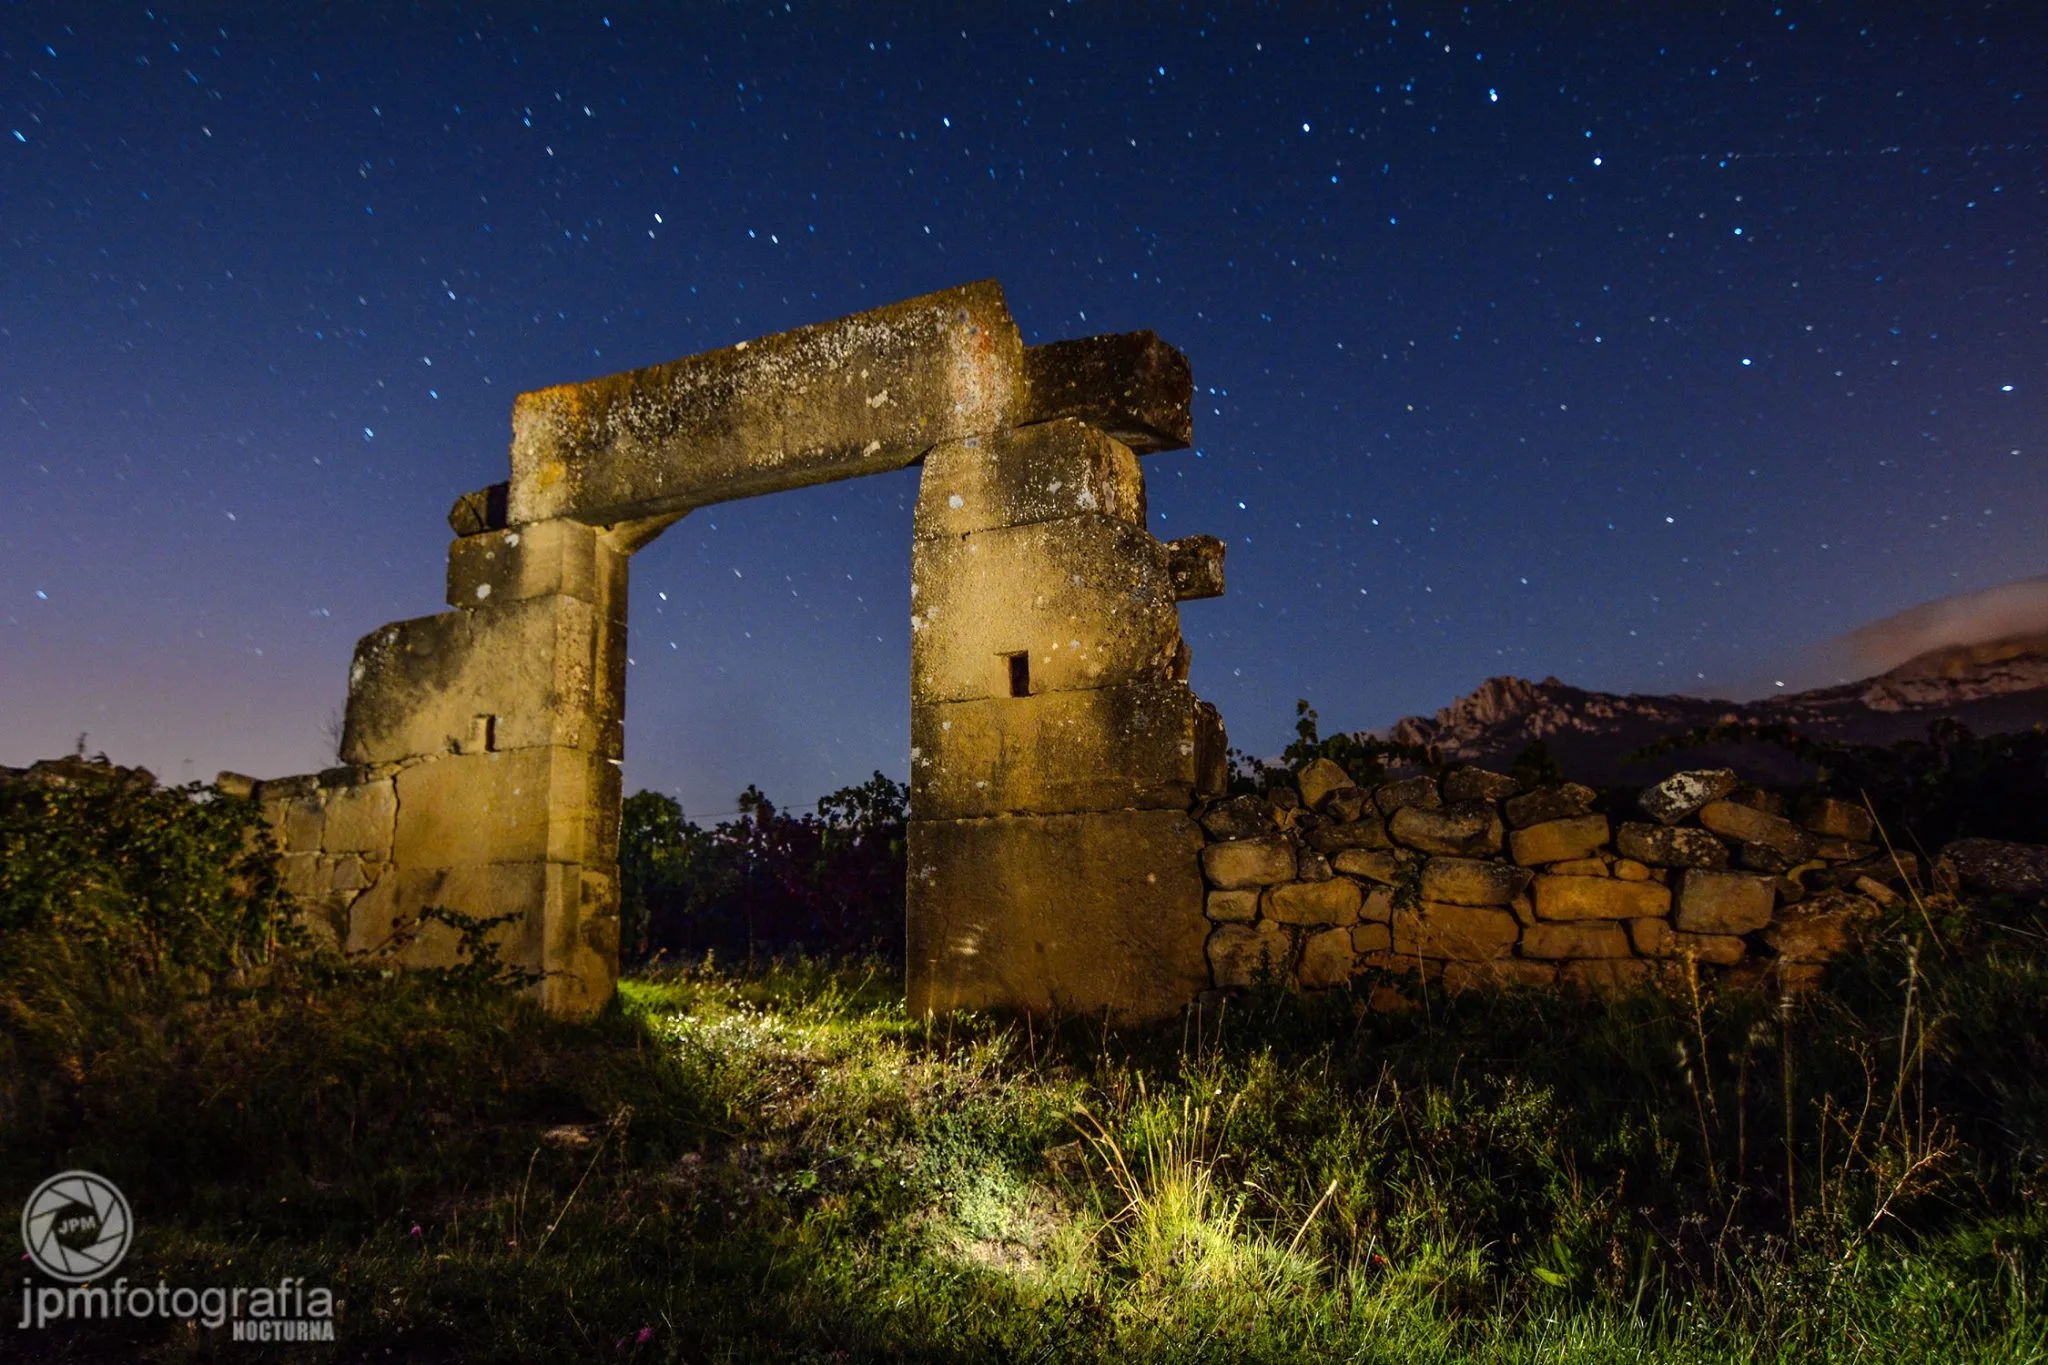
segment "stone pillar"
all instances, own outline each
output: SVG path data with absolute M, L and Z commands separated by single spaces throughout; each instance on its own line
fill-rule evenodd
M 939 445 L 926 457 L 915 518 L 912 567 L 911 810 L 908 899 L 908 1005 L 914 1013 L 997 1006 L 1099 1014 L 1133 1022 L 1170 1016 L 1208 985 L 1199 829 L 1189 814 L 1195 800 L 1222 791 L 1226 745 L 1217 712 L 1189 691 L 1176 601 L 1219 589 L 1221 549 L 1176 552 L 1146 530 L 1143 479 L 1133 451 L 1089 424 L 1065 419 Z
M 505 963 L 541 974 L 539 999 L 554 1014 L 589 1014 L 609 999 L 617 969 L 617 855 L 623 727 L 627 555 L 599 529 L 563 519 L 459 535 L 449 554 L 448 599 L 456 610 L 386 626 L 361 640 L 351 669 L 342 758 L 371 772 L 396 772 L 391 867 L 347 909 L 347 946 L 370 949 L 411 925 L 428 906 L 484 917 L 515 915 L 498 940 Z M 454 934 L 429 926 L 399 959 L 420 966 L 451 960 Z

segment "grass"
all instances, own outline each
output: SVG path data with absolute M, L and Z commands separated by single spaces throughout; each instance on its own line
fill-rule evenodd
M 107 974 L 79 950 L 14 943 L 0 1001 L 0 1176 L 12 1192 L 70 1165 L 101 1171 L 128 1192 L 141 1232 L 125 1272 L 201 1285 L 304 1277 L 341 1297 L 336 1344 L 277 1353 L 325 1359 L 1475 1361 L 2038 1360 L 2048 1356 L 2048 1219 L 2040 1212 L 2048 1124 L 2048 960 L 2020 929 L 1976 932 L 1975 947 L 1892 944 L 1837 970 L 1832 992 L 1782 1015 L 1763 1001 L 1681 997 L 1595 1003 L 1513 996 L 1420 1001 L 1408 1015 L 1364 1014 L 1348 998 L 1250 997 L 1170 1030 L 1117 1034 L 1089 1021 L 909 1020 L 893 967 L 795 962 L 744 975 L 703 967 L 628 978 L 616 1009 L 587 1026 L 552 1022 L 485 984 L 299 964 L 253 986 Z M 4 1355 L 78 1360 L 263 1358 L 264 1350 L 186 1326 L 8 1334 Z

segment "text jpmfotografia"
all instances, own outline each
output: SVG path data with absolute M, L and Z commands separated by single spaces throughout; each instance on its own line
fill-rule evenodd
M 331 1289 L 321 1286 L 307 1287 L 302 1279 L 286 1278 L 275 1286 L 175 1287 L 160 1279 L 155 1285 L 130 1284 L 124 1276 L 107 1285 L 39 1285 L 24 1278 L 20 1329 L 39 1328 L 66 1321 L 159 1318 L 197 1322 L 211 1329 L 233 1323 L 233 1339 L 262 1342 L 334 1341 L 334 1299 Z

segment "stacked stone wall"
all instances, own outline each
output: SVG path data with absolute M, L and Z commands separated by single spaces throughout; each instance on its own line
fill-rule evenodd
M 1828 798 L 1792 805 L 1778 793 L 1740 784 L 1729 770 L 1681 772 L 1641 792 L 1632 809 L 1603 810 L 1600 793 L 1572 783 L 1525 788 L 1510 775 L 1469 768 L 1358 787 L 1340 766 L 1325 758 L 1267 792 L 1208 803 L 1199 812 L 1212 988 L 1243 988 L 1269 981 L 1308 990 L 1345 987 L 1356 977 L 1413 976 L 1453 991 L 1487 984 L 1609 993 L 1646 988 L 1693 970 L 1734 984 L 1803 988 L 1900 894 L 1919 868 L 1913 855 L 1888 853 L 1863 807 Z M 1389 982 L 1369 994 L 1375 1005 L 1398 1008 L 1408 998 Z

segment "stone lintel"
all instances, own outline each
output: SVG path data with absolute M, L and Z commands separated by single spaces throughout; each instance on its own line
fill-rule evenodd
M 938 442 L 1015 425 L 1026 408 L 1023 347 L 999 285 L 982 281 L 668 363 L 519 395 L 514 405 L 509 520 L 514 524 L 566 516 L 600 525 L 629 521 L 728 500 L 900 468 L 916 461 Z
M 910 824 L 907 897 L 908 1006 L 913 1016 L 959 1009 L 1011 1008 L 1039 1014 L 1059 1012 L 1140 1024 L 1172 1017 L 1209 985 L 1203 886 L 1197 859 L 1204 841 L 1200 830 L 1185 811 L 1153 810 L 966 820 L 915 820 Z
M 1130 333 L 1094 336 L 1029 347 L 1023 352 L 1031 422 L 1071 417 L 1101 429 L 1141 455 L 1183 448 L 1191 444 L 1193 381 L 1186 356 L 1147 330 Z
M 1221 795 L 1226 779 L 1226 746 L 1219 716 L 1182 683 L 1159 680 L 1087 690 L 921 704 L 913 708 L 910 800 L 921 818 L 969 818 L 1014 813 L 1046 814 L 1143 808 L 1186 810 L 1199 796 Z

